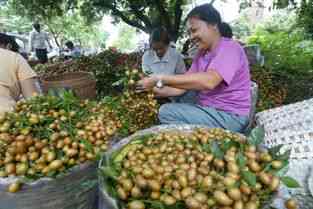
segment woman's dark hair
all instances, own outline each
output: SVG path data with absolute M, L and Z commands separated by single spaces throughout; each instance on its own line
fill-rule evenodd
M 220 13 L 210 4 L 203 4 L 192 9 L 187 16 L 187 20 L 193 17 L 199 18 L 200 20 L 204 21 L 209 24 L 218 26 L 222 23 Z
M 222 22 L 220 14 L 211 4 L 205 4 L 198 6 L 191 10 L 187 16 L 187 20 L 193 17 L 199 18 L 200 20 L 204 21 L 208 24 L 215 25 L 217 25 L 218 28 L 221 35 L 221 36 L 229 38 L 233 38 L 231 37 L 233 36 L 231 27 L 226 23 Z
M 153 43 L 157 42 L 161 42 L 167 45 L 171 44 L 170 43 L 170 37 L 166 29 L 167 28 L 162 27 L 158 27 L 158 28 L 153 29 L 151 33 L 150 40 L 150 46 Z
M 9 48 L 11 51 L 18 52 L 19 50 L 19 45 L 18 45 L 13 37 L 5 34 L 4 33 L 0 33 L 0 43 L 1 45 L 5 45 L 7 47 L 9 45 L 10 45 Z
M 222 22 L 219 27 L 220 34 L 224 37 L 228 38 L 232 38 L 233 36 L 232 28 L 231 27 L 228 23 Z
M 67 41 L 65 44 L 69 49 L 73 49 L 74 47 L 74 45 L 72 41 Z
M 5 46 L 10 43 L 10 37 L 7 35 L 3 33 L 0 33 L 0 43 L 1 45 L 5 45 Z
M 35 30 L 39 33 L 41 29 L 40 28 L 40 24 L 38 23 L 34 23 L 33 26 Z
M 15 52 L 19 52 L 19 48 L 20 48 L 16 41 L 14 37 L 10 36 L 9 37 L 9 41 L 10 47 L 9 48 L 10 50 Z

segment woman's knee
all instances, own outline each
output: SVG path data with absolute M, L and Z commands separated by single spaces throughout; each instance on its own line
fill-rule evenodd
M 173 121 L 173 111 L 175 107 L 175 104 L 169 103 L 165 104 L 164 104 L 160 107 L 158 117 L 159 117 L 159 121 L 162 123 L 169 123 L 172 119 Z

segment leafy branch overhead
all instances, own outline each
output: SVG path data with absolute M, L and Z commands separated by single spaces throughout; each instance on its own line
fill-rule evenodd
M 167 28 L 172 37 L 175 42 L 181 33 L 180 28 L 182 22 L 183 8 L 189 2 L 186 0 L 107 0 L 103 1 L 95 0 L 65 0 L 67 1 L 57 0 L 40 1 L 38 0 L 9 0 L 9 3 L 13 5 L 21 11 L 22 11 L 21 15 L 31 16 L 35 18 L 39 16 L 50 18 L 63 15 L 63 14 L 76 10 L 90 22 L 99 21 L 106 14 L 113 15 L 115 22 L 122 21 L 134 27 L 147 33 L 150 33 L 153 28 L 161 25 Z

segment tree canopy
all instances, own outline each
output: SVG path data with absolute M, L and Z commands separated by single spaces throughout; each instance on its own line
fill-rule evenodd
M 64 11 L 79 10 L 81 15 L 91 22 L 102 18 L 104 14 L 109 14 L 114 18 L 116 22 L 123 21 L 129 25 L 148 33 L 150 33 L 153 28 L 161 25 L 167 28 L 174 42 L 180 36 L 181 32 L 180 28 L 181 26 L 184 6 L 188 4 L 188 0 L 47 0 L 43 1 L 39 0 L 9 0 L 9 2 L 21 11 L 21 15 L 31 16 L 35 18 L 39 16 L 43 18 L 53 18 L 56 16 L 63 16 Z
M 23 33 L 30 32 L 32 23 L 37 21 L 43 25 L 45 30 L 46 28 L 52 36 L 56 44 L 60 46 L 64 40 L 71 40 L 75 42 L 78 42 L 82 45 L 103 45 L 108 36 L 109 35 L 104 32 L 99 31 L 97 27 L 98 22 L 86 22 L 84 16 L 83 18 L 78 10 L 67 10 L 64 3 L 62 9 L 57 7 L 45 8 L 41 7 L 42 1 L 34 1 L 22 0 L 21 2 L 14 0 L 10 0 L 0 8 L 0 15 L 3 19 L 3 27 L 8 31 Z M 51 3 L 52 2 L 47 1 L 47 3 Z M 18 4 L 22 2 L 24 4 Z
M 123 21 L 127 24 L 145 32 L 150 33 L 153 28 L 161 25 L 167 28 L 173 41 L 177 41 L 183 32 L 182 28 L 183 18 L 183 13 L 187 5 L 194 1 L 190 0 L 47 0 L 43 1 L 39 0 L 8 0 L 8 2 L 16 8 L 20 15 L 31 17 L 37 19 L 44 19 L 48 22 L 56 17 L 61 17 L 72 13 L 79 12 L 80 16 L 89 22 L 100 21 L 105 14 L 109 14 L 113 17 L 115 22 Z M 296 7 L 295 0 L 274 0 L 272 8 Z M 251 6 L 253 1 L 254 2 L 262 4 L 262 1 L 256 0 L 240 0 L 241 5 L 241 9 Z M 212 3 L 216 0 L 211 0 L 208 2 Z

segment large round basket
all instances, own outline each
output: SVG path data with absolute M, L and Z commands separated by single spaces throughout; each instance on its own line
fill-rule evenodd
M 16 177 L 0 178 L 0 209 L 95 209 L 97 189 L 97 178 L 96 163 L 87 163 L 80 165 L 73 168 L 70 173 L 60 176 L 55 179 L 43 178 L 31 183 L 24 182 L 21 190 L 16 193 L 8 193 L 7 189 L 9 185 L 17 180 Z
M 95 80 L 90 73 L 84 72 L 71 72 L 69 73 L 65 73 L 63 74 L 46 77 L 45 76 L 41 79 L 42 83 L 42 87 L 45 94 L 46 93 L 50 90 L 55 91 L 57 91 L 61 89 L 66 89 L 73 90 L 73 91 L 78 98 L 83 99 L 92 99 L 96 98 L 96 82 Z
M 143 130 L 139 131 L 132 135 L 119 141 L 112 145 L 111 149 L 105 154 L 99 164 L 99 168 L 101 169 L 101 167 L 105 164 L 108 159 L 109 156 L 114 152 L 120 149 L 139 136 L 153 134 L 170 131 L 178 131 L 182 132 L 187 133 L 191 132 L 198 128 L 200 128 L 211 129 L 207 127 L 199 125 L 189 125 L 185 124 L 187 125 L 162 125 L 156 126 Z M 99 181 L 99 195 L 98 199 L 99 203 L 98 205 L 98 209 L 119 209 L 118 202 L 113 198 L 109 195 L 107 185 L 106 185 L 102 175 L 98 175 Z

